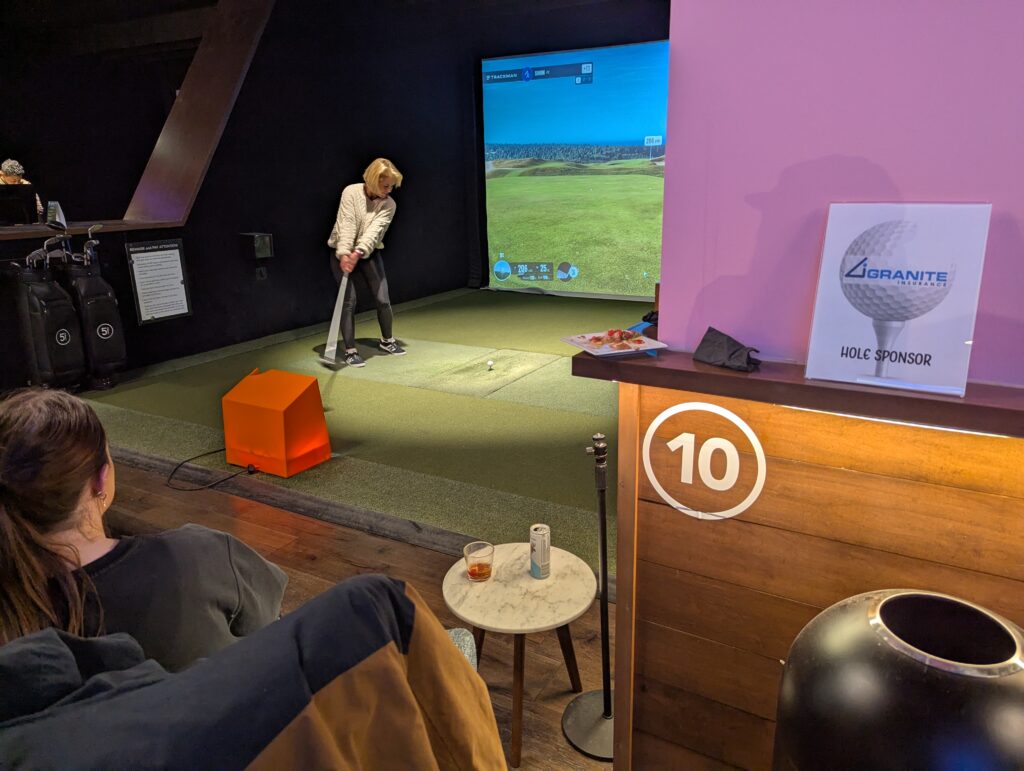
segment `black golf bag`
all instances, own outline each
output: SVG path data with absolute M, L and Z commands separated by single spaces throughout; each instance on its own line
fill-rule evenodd
M 31 380 L 34 385 L 67 386 L 80 383 L 85 373 L 85 359 L 79 319 L 70 296 L 57 284 L 48 265 L 49 257 L 58 252 L 63 253 L 61 248 L 48 253 L 51 238 L 46 248 L 35 251 L 27 258 L 24 265 L 14 265 L 19 322 L 24 349 L 29 359 Z
M 71 260 L 59 266 L 57 276 L 70 295 L 78 312 L 82 333 L 90 387 L 97 388 L 109 387 L 114 384 L 114 375 L 125 367 L 127 359 L 123 327 L 115 294 L 109 284 L 102 278 L 96 252 L 97 241 L 91 239 L 91 230 L 82 255 L 73 255 Z

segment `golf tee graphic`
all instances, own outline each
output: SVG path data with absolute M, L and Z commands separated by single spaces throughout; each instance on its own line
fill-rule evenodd
M 991 207 L 986 204 L 833 204 L 830 208 L 820 271 L 807 362 L 806 377 L 958 395 L 964 395 Z

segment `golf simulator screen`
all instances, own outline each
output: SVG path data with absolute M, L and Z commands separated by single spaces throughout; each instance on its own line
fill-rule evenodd
M 491 288 L 639 299 L 652 299 L 660 268 L 669 50 L 667 40 L 650 43 L 482 60 L 482 75 L 487 233 Z

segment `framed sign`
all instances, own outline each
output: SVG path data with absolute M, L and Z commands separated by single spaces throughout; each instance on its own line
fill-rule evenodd
M 171 239 L 159 241 L 127 243 L 126 247 L 139 325 L 192 315 L 187 281 L 182 254 L 182 239 Z
M 991 209 L 990 204 L 832 204 L 829 213 L 814 311 L 806 371 L 806 378 L 843 381 L 964 396 Z

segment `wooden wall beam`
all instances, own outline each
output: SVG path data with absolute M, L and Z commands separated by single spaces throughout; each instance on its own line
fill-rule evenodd
M 187 219 L 227 122 L 274 4 L 272 0 L 220 0 L 209 17 L 202 40 L 124 216 L 125 221 L 145 222 L 160 221 L 183 225 Z

